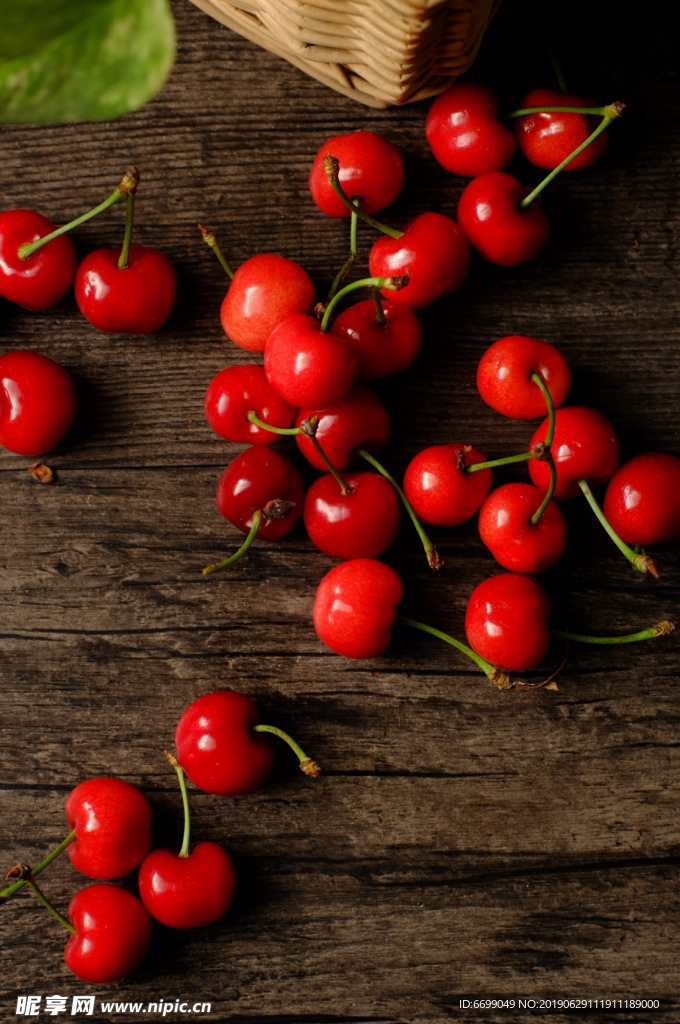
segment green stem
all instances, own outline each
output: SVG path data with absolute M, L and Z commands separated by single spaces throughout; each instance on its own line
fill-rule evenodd
M 496 667 L 492 665 L 469 647 L 455 638 L 435 628 L 416 620 L 397 614 L 395 621 L 432 635 L 446 642 L 474 661 L 495 685 L 504 688 L 509 686 L 510 681 L 507 675 Z
M 317 777 L 320 773 L 320 769 L 316 763 L 310 758 L 306 754 L 295 740 L 288 734 L 279 728 L 265 724 L 259 724 L 253 727 L 253 731 L 261 733 L 267 733 L 275 735 L 288 744 L 298 758 L 300 769 L 306 774 L 312 777 Z
M 66 919 L 54 906 L 34 881 L 31 878 L 26 880 L 26 883 L 38 898 L 49 911 L 59 922 L 64 927 L 74 936 L 77 934 L 76 929 L 73 924 Z
M 184 830 L 181 848 L 178 856 L 186 859 L 189 855 L 190 833 L 190 811 L 189 802 L 186 784 L 185 773 L 175 757 L 166 750 L 166 755 L 170 763 L 176 771 L 182 796 L 184 816 Z
M 126 223 L 125 233 L 123 245 L 117 266 L 121 270 L 127 269 L 134 221 L 134 214 L 135 194 L 127 194 Z
M 229 557 L 222 561 L 204 568 L 202 571 L 204 576 L 223 570 L 237 561 L 246 553 L 254 540 L 257 534 L 261 522 L 262 516 L 261 510 L 256 510 L 253 515 L 253 521 L 249 532 L 245 540 L 239 549 Z
M 348 209 L 353 212 L 362 220 L 378 231 L 395 239 L 401 238 L 403 232 L 391 228 L 387 226 L 361 211 L 360 207 L 351 200 L 344 191 L 338 177 L 340 168 L 339 161 L 328 153 L 324 159 L 324 169 L 330 184 L 338 196 Z
M 367 287 L 396 291 L 404 287 L 408 282 L 408 273 L 400 276 L 392 277 L 371 277 L 352 282 L 336 293 L 326 307 L 320 328 L 321 332 L 326 332 L 332 312 L 338 302 L 345 296 L 358 288 Z
M 616 102 L 604 108 L 606 112 L 601 122 L 582 144 L 577 147 L 559 164 L 519 203 L 519 210 L 526 209 L 542 191 L 561 171 L 565 167 L 588 146 L 617 118 L 621 116 L 624 108 L 623 104 Z
M 591 644 L 610 645 L 632 643 L 667 635 L 674 630 L 676 623 L 665 620 L 654 626 L 632 634 L 610 637 L 597 637 L 588 635 L 576 634 L 555 629 L 549 629 L 550 634 L 556 638 L 577 642 Z
M 198 226 L 207 245 L 212 249 L 221 265 L 230 279 L 233 279 L 234 273 L 225 258 L 221 250 L 214 231 L 203 224 L 199 222 Z
M 33 878 L 41 872 L 66 849 L 66 847 L 76 839 L 76 831 L 74 828 L 66 837 L 46 858 L 31 871 Z M 19 880 L 0 892 L 0 902 L 3 902 L 12 896 L 26 884 L 26 880 Z
M 592 107 L 571 106 L 557 105 L 545 105 L 545 106 L 522 108 L 514 111 L 504 116 L 504 120 L 508 120 L 537 113 L 552 112 L 579 113 L 589 115 L 598 115 L 604 117 L 608 109 L 608 106 Z
M 251 423 L 261 428 L 269 431 L 278 435 L 294 436 L 304 432 L 300 427 L 283 428 L 274 426 L 267 423 L 259 418 L 254 410 L 248 412 L 246 419 Z
M 659 571 L 651 558 L 643 553 L 635 553 L 619 536 L 605 517 L 588 484 L 585 479 L 579 479 L 578 484 L 589 504 L 602 526 L 619 549 L 631 563 L 635 569 L 643 573 L 648 572 L 657 580 L 660 576 Z
M 383 476 L 390 482 L 400 498 L 419 536 L 426 554 L 429 566 L 435 570 L 439 570 L 444 564 L 440 558 L 436 548 L 426 533 L 419 519 L 407 498 L 402 488 L 381 463 L 379 463 L 366 449 L 360 449 L 358 454 L 368 462 Z
M 376 310 L 376 316 L 375 323 L 380 326 L 385 326 L 386 322 L 386 319 L 380 295 L 380 291 L 376 286 L 372 290 L 372 296 Z
M 505 465 L 529 460 L 536 457 L 532 450 L 515 455 L 479 463 L 475 463 L 465 467 L 464 471 L 466 474 L 485 469 L 489 469 Z
M 542 376 L 536 371 L 531 371 L 530 378 L 541 390 L 548 409 L 548 428 L 544 444 L 547 451 L 547 458 L 550 477 L 548 489 L 541 504 L 530 519 L 530 525 L 536 526 L 552 498 L 555 490 L 557 476 L 555 463 L 550 450 L 554 437 L 555 425 L 555 409 L 551 394 Z
M 554 494 L 557 479 L 556 468 L 552 455 L 548 455 L 548 465 L 550 477 L 549 482 L 549 486 L 542 502 L 530 519 L 530 526 L 536 526 L 552 498 Z
M 357 257 L 357 225 L 358 219 L 356 213 L 352 212 L 350 220 L 350 254 L 333 281 L 326 300 L 327 304 L 330 302 L 349 273 Z
M 21 245 L 17 250 L 19 258 L 23 260 L 27 259 L 38 249 L 52 240 L 93 218 L 120 200 L 122 196 L 134 194 L 139 184 L 139 172 L 132 166 L 126 173 L 122 180 L 111 195 L 96 207 L 65 225 L 56 229 L 47 235 L 33 242 Z

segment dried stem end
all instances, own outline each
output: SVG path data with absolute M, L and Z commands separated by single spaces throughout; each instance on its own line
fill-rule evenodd
M 265 519 L 280 520 L 285 519 L 290 513 L 295 506 L 295 502 L 282 498 L 276 498 L 271 500 L 263 506 L 261 510 L 262 514 Z
M 119 191 L 123 194 L 135 195 L 140 181 L 140 175 L 138 170 L 135 166 L 131 166 L 126 172 L 118 186 Z
M 305 774 L 311 777 L 318 777 L 321 773 L 321 769 L 316 762 L 309 758 L 306 758 L 300 762 L 299 766 L 301 771 Z
M 677 624 L 677 620 L 663 620 L 654 627 L 654 635 L 655 637 L 668 635 L 673 632 Z

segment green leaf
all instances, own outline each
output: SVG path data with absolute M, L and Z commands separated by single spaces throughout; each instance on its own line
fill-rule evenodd
M 170 71 L 174 58 L 174 25 L 168 0 L 0 0 L 0 121 L 16 123 L 37 123 L 111 119 L 142 106 L 158 91 Z

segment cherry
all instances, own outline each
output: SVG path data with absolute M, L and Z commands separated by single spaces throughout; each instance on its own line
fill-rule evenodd
M 222 326 L 228 338 L 241 348 L 251 351 L 263 352 L 269 336 L 278 325 L 291 316 L 309 313 L 313 306 L 315 297 L 313 283 L 304 269 L 296 263 L 278 255 L 266 253 L 253 256 L 237 268 L 222 304 L 220 314 Z
M 368 558 L 356 558 L 339 564 L 324 576 L 317 589 L 313 611 L 314 627 L 320 639 L 333 651 L 344 656 L 358 659 L 375 657 L 386 649 L 391 639 L 391 628 L 395 620 L 395 609 L 403 597 L 403 585 L 397 573 L 384 563 Z
M 275 426 L 285 428 L 292 424 L 296 410 L 281 398 L 269 385 L 262 367 L 254 364 L 244 365 L 232 365 L 220 371 L 209 384 L 205 397 L 205 413 L 208 423 L 217 434 L 231 442 L 267 445 L 276 440 L 276 435 L 255 425 L 247 419 L 248 413 L 254 410 L 259 418 Z
M 13 351 L 0 356 L 0 445 L 19 455 L 34 456 L 50 450 L 62 440 L 72 425 L 76 412 L 76 392 L 73 380 L 66 370 L 47 356 L 27 351 Z
M 33 243 L 55 230 L 55 225 L 40 214 L 30 210 L 18 209 L 0 213 L 0 296 L 32 311 L 43 311 L 58 303 L 73 282 L 77 260 L 75 248 L 71 240 L 65 235 L 60 235 L 23 259 L 17 253 L 22 245 Z
M 347 396 L 320 409 L 304 408 L 298 411 L 295 421 L 296 428 L 313 416 L 318 416 L 316 438 L 327 457 L 336 469 L 342 471 L 352 464 L 360 448 L 375 453 L 381 450 L 388 441 L 391 429 L 390 417 L 382 401 L 370 388 L 357 383 Z M 326 466 L 309 437 L 302 433 L 296 436 L 296 441 L 302 454 L 314 467 L 324 470 Z
M 630 544 L 641 546 L 653 545 L 678 538 L 680 534 L 680 459 L 670 454 L 658 453 L 646 453 L 637 456 L 621 466 L 610 479 L 604 501 L 603 510 L 606 518 L 622 540 Z
M 404 371 L 413 363 L 421 347 L 422 332 L 418 319 L 409 306 L 378 298 L 363 301 L 349 307 L 337 317 L 331 329 L 332 334 L 342 339 L 355 357 L 358 380 L 370 382 Z
M 199 789 L 212 794 L 236 796 L 250 792 L 264 783 L 271 773 L 274 762 L 274 749 L 267 733 L 271 733 L 285 740 L 298 757 L 302 772 L 313 776 L 319 773 L 319 769 L 290 737 L 275 727 L 261 724 L 257 709 L 251 700 L 243 694 L 229 690 L 221 690 L 198 697 L 183 713 L 176 726 L 175 741 L 178 762 L 191 780 Z
M 473 650 L 492 663 L 510 671 L 525 671 L 537 665 L 546 655 L 550 641 L 548 621 L 552 611 L 552 603 L 546 591 L 537 583 L 526 576 L 514 574 L 501 574 L 486 579 L 475 588 L 468 602 L 465 619 L 465 629 L 468 640 Z
M 491 89 L 478 83 L 470 82 L 459 82 L 437 97 L 431 107 L 427 116 L 425 129 L 427 140 L 437 161 L 452 173 L 470 177 L 504 168 L 514 154 L 516 146 L 512 131 L 499 120 L 497 98 Z
M 404 478 L 404 491 L 417 516 L 428 524 L 439 526 L 456 526 L 470 518 L 479 508 L 491 487 L 491 471 L 487 468 L 470 472 L 467 467 L 486 462 L 485 457 L 475 449 L 460 442 L 428 447 L 416 455 L 408 465 Z
M 343 476 L 348 493 L 342 494 L 335 479 L 330 475 L 324 475 L 313 483 L 306 494 L 303 511 L 304 522 L 311 540 L 321 551 L 330 556 L 344 559 L 361 558 L 376 558 L 390 547 L 398 534 L 400 513 L 399 502 L 393 487 L 383 476 L 370 472 L 356 472 Z
M 96 884 L 84 888 L 71 899 L 68 910 L 69 916 L 75 927 L 75 933 L 67 942 L 64 953 L 65 962 L 71 971 L 82 980 L 95 984 L 101 984 L 118 980 L 128 974 L 142 963 L 152 939 L 152 922 L 141 901 L 127 891 L 108 884 Z
M 570 383 L 569 367 L 565 359 L 555 347 L 546 342 L 518 335 L 512 335 L 500 339 L 490 346 L 481 358 L 477 371 L 477 387 L 483 400 L 494 409 L 504 415 L 514 419 L 527 419 L 545 415 L 546 403 L 541 391 L 531 379 L 532 372 L 539 373 L 550 393 L 554 406 L 559 406 L 567 395 Z
M 74 788 L 66 799 L 65 811 L 70 830 L 75 833 L 75 840 L 67 847 L 70 860 L 76 869 L 91 878 L 108 880 L 125 875 L 139 865 L 151 847 L 152 812 L 148 801 L 137 788 L 119 778 L 97 777 L 85 781 Z
M 544 492 L 526 483 L 509 483 L 490 493 L 480 508 L 478 523 L 480 537 L 493 556 L 504 568 L 516 573 L 533 573 L 543 571 L 559 561 L 566 549 L 567 531 L 563 516 L 555 503 L 550 501 L 543 510 L 535 525 L 530 521 L 543 502 Z
M 358 131 L 353 133 L 333 137 L 321 146 L 313 162 L 309 176 L 309 187 L 315 203 L 326 215 L 337 218 L 346 218 L 350 216 L 350 211 L 334 191 L 328 180 L 324 167 L 324 160 L 329 154 L 339 161 L 339 178 L 342 186 L 348 195 L 360 201 L 361 210 L 370 215 L 391 204 L 401 192 L 405 178 L 404 162 L 397 148 L 385 138 L 370 131 Z
M 518 146 L 525 157 L 534 165 L 544 169 L 553 169 L 586 140 L 599 125 L 602 115 L 582 113 L 558 111 L 544 111 L 525 115 L 514 119 L 513 129 Z M 581 96 L 565 94 L 547 88 L 537 88 L 527 93 L 520 103 L 520 108 L 533 108 L 553 106 L 595 108 L 595 101 Z M 607 145 L 608 134 L 603 132 L 566 165 L 566 169 L 573 171 L 585 168 L 593 164 L 602 156 Z
M 408 274 L 408 284 L 393 295 L 393 301 L 417 308 L 427 306 L 435 300 L 460 288 L 467 276 L 469 265 L 469 250 L 463 232 L 453 220 L 439 213 L 426 212 L 418 215 L 406 224 L 403 232 L 393 232 L 376 240 L 369 254 L 369 270 L 371 275 L 384 277 Z
M 266 345 L 264 357 L 264 370 L 271 387 L 290 404 L 299 407 L 324 407 L 344 397 L 350 389 L 356 374 L 355 358 L 350 351 L 339 339 L 327 332 L 323 332 L 320 325 L 313 317 L 300 314 L 288 318 L 278 325 L 270 335 Z
M 529 194 L 514 177 L 504 172 L 498 171 L 479 175 L 467 185 L 460 198 L 458 206 L 458 222 L 469 244 L 491 263 L 502 266 L 514 266 L 526 262 L 536 256 L 545 246 L 549 233 L 549 223 L 540 206 L 534 201 L 522 207 Z
M 582 479 L 595 486 L 606 482 L 616 470 L 619 460 L 619 442 L 614 429 L 607 419 L 598 412 L 586 407 L 575 406 L 557 409 L 555 413 L 555 430 L 551 451 L 556 469 L 556 484 L 554 495 L 557 499 L 568 499 L 578 496 L 580 489 L 578 481 Z M 534 485 L 546 492 L 549 485 L 549 467 L 546 462 L 532 459 L 529 463 L 529 472 Z M 549 422 L 547 417 L 532 436 L 530 447 L 546 438 Z

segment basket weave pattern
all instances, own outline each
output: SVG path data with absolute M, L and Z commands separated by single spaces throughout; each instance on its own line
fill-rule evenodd
M 353 98 L 371 106 L 382 107 L 414 101 L 437 94 L 450 85 L 472 63 L 494 8 L 494 0 L 192 0 L 195 4 L 232 29 L 291 62 L 314 77 Z

